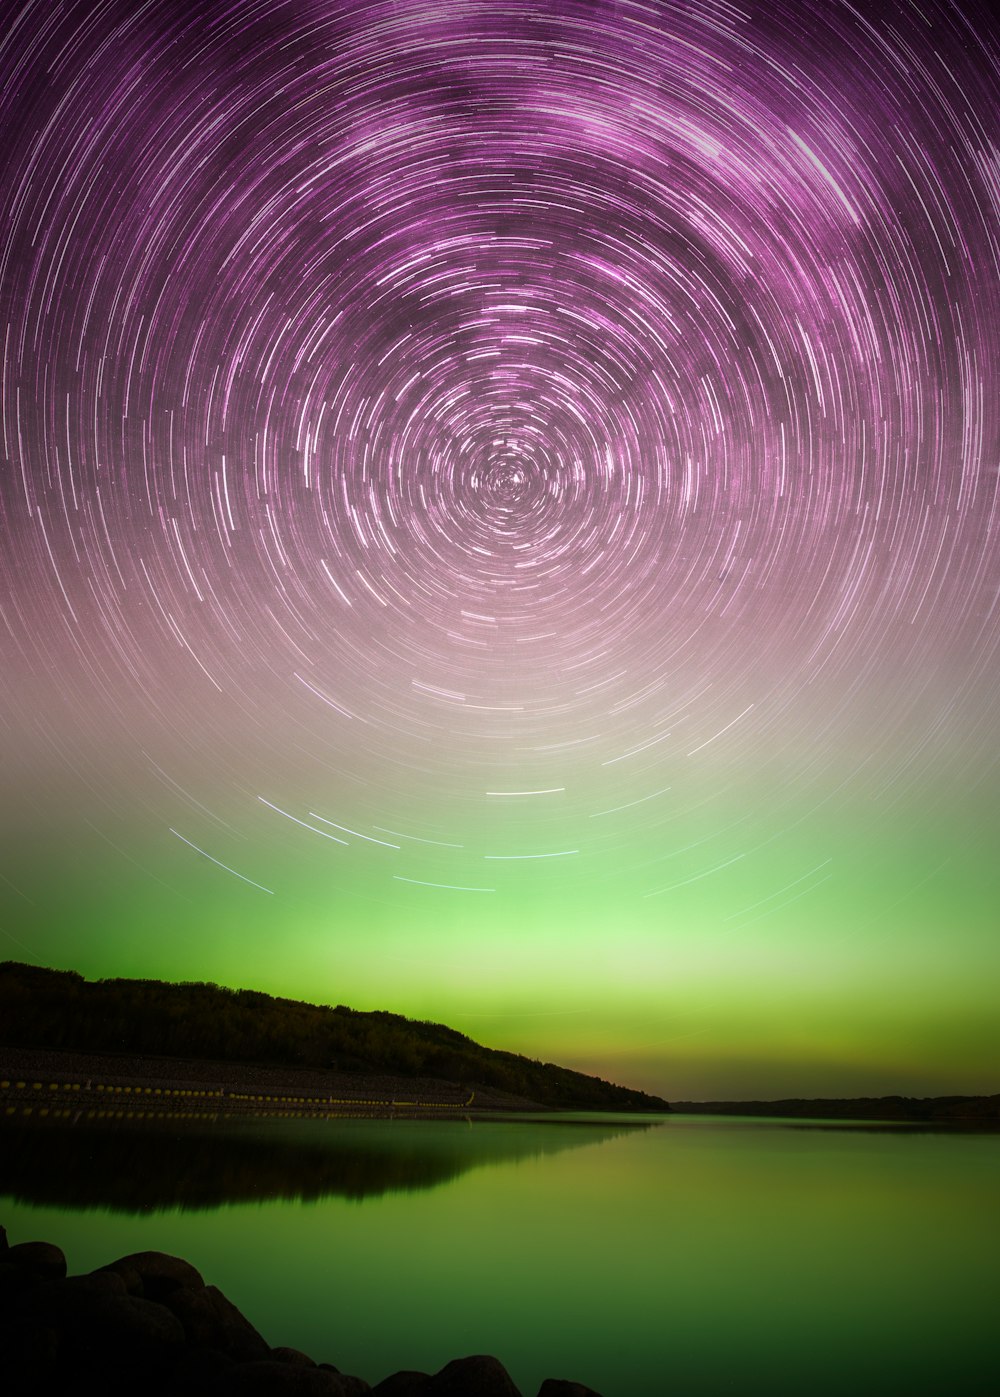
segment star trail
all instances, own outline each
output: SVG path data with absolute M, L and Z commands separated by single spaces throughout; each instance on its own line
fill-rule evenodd
M 997 983 L 995 832 L 1000 718 L 1000 44 L 986 5 L 625 0 L 148 2 L 8 6 L 0 30 L 2 421 L 3 842 L 0 921 L 8 956 L 106 973 L 205 978 L 442 1019 L 501 1043 L 686 1096 L 718 1083 L 777 1093 L 813 1086 L 991 1090 L 977 1064 L 1000 1049 L 986 987 Z

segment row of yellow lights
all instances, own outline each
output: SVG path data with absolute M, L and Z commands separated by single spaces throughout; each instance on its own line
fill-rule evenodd
M 216 1120 L 220 1118 L 242 1118 L 230 1112 L 214 1112 L 209 1115 L 203 1112 L 149 1111 L 90 1109 L 83 1111 L 66 1108 L 59 1108 L 7 1105 L 4 1111 L 5 1116 L 21 1115 L 26 1116 L 36 1115 L 53 1119 L 70 1118 L 120 1120 L 124 1119 L 147 1120 Z M 291 1118 L 330 1119 L 333 1113 L 318 1111 L 281 1112 L 283 1119 Z M 350 1118 L 378 1118 L 373 1113 L 354 1111 Z M 265 1116 L 273 1113 L 259 1111 L 251 1113 L 256 1116 Z M 338 1118 L 344 1118 L 347 1113 L 335 1113 Z M 402 1103 L 407 1104 L 428 1104 L 424 1103 Z
M 177 1089 L 97 1084 L 92 1089 L 102 1093 L 207 1098 L 277 1104 L 305 1103 L 344 1106 L 417 1107 L 429 1109 L 455 1109 L 470 1103 L 402 1101 L 367 1099 L 348 1099 L 259 1095 L 236 1093 L 225 1093 L 223 1088 L 208 1090 Z M 81 1083 L 32 1082 L 32 1090 L 41 1091 L 47 1086 L 49 1091 L 80 1092 Z M 0 1090 L 27 1090 L 27 1081 L 13 1081 L 0 1079 Z
M 223 1097 L 223 1089 L 209 1091 L 125 1086 L 97 1083 L 90 1089 L 101 1092 L 143 1095 L 199 1097 Z M 49 1091 L 79 1092 L 82 1088 L 80 1083 L 33 1082 L 30 1088 L 37 1091 L 42 1090 L 47 1086 Z M 0 1090 L 23 1090 L 28 1088 L 27 1081 L 0 1080 Z

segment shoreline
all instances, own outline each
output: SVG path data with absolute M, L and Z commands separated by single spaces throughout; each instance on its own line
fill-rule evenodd
M 680 1115 L 708 1115 L 867 1122 L 873 1123 L 1000 1128 L 1000 1094 L 987 1096 L 953 1095 L 920 1098 L 898 1095 L 850 1098 L 790 1098 L 771 1100 L 693 1102 L 672 1101 L 673 1112 Z

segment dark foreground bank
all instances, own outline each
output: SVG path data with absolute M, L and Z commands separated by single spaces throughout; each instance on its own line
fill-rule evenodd
M 455 1359 L 434 1375 L 405 1371 L 391 1375 L 375 1386 L 290 1348 L 272 1348 L 240 1311 L 214 1286 L 206 1285 L 198 1271 L 184 1260 L 151 1250 L 123 1257 L 88 1274 L 68 1276 L 65 1255 L 53 1244 L 29 1240 L 10 1247 L 5 1230 L 0 1226 L 0 1349 L 5 1392 L 12 1397 L 44 1397 L 53 1393 L 93 1391 L 112 1397 L 125 1393 L 148 1397 L 238 1397 L 248 1394 L 288 1394 L 292 1397 L 351 1397 L 372 1392 L 382 1397 L 524 1397 L 498 1360 L 488 1355 Z M 600 1397 L 591 1388 L 572 1381 L 545 1379 L 537 1397 Z

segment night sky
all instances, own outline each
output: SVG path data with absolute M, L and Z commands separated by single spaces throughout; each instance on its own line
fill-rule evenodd
M 996 1090 L 1000 1047 L 1000 759 L 1000 41 L 986 4 L 607 0 L 234 0 L 37 2 L 4 6 L 0 26 L 2 437 L 0 444 L 0 957 L 108 975 L 196 979 L 444 1021 L 482 1040 L 678 1097 Z

